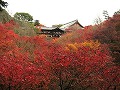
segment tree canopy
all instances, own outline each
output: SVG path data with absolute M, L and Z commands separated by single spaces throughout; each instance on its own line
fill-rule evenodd
M 119 14 L 120 14 L 120 9 L 114 13 L 114 15 Z
M 8 6 L 8 3 L 3 1 L 4 0 L 0 0 L 0 11 L 4 10 L 2 9 Z
M 33 19 L 33 15 L 32 17 L 29 13 L 21 12 L 20 13 L 18 12 L 14 14 L 14 18 L 21 21 L 32 21 Z
M 39 24 L 39 20 L 35 20 L 34 25 L 35 26 L 39 26 L 40 22 Z

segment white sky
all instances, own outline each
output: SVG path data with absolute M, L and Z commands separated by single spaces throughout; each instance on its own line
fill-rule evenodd
M 93 24 L 95 19 L 98 17 L 104 18 L 102 12 L 103 14 L 103 10 L 107 10 L 109 14 L 109 16 L 111 16 L 115 13 L 114 12 L 120 9 L 120 0 L 2 0 L 8 2 L 9 5 L 8 6 L 6 10 L 11 14 L 9 15 L 13 15 L 17 12 L 24 12 L 28 13 L 33 16 L 34 20 L 39 20 L 41 24 L 43 24 L 47 26 L 51 26 L 55 24 L 63 24 L 72 21 L 76 19 L 84 26 Z

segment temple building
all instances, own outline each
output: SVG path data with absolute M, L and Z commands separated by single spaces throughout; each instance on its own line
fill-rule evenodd
M 78 21 L 79 20 L 75 20 L 73 21 L 72 21 L 62 25 L 61 27 L 43 27 L 45 26 L 40 27 L 40 31 L 39 34 L 43 34 L 48 36 L 49 37 L 59 37 L 63 34 L 69 32 L 73 32 L 71 31 L 78 30 L 84 28 Z

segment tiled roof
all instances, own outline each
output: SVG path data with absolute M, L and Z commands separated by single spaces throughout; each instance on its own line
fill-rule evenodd
M 60 29 L 64 30 L 68 28 L 72 25 L 76 23 L 77 21 L 79 24 L 78 20 L 73 20 L 75 21 L 72 21 L 68 23 L 67 23 L 60 27 Z M 84 27 L 82 25 L 79 26 Z
M 57 27 L 41 27 L 41 29 L 48 30 L 52 30 L 56 28 Z
M 61 27 L 41 27 L 41 29 L 48 30 L 52 30 L 58 28 L 64 31 L 65 30 L 76 23 L 77 23 L 82 27 L 84 27 L 80 24 L 79 24 L 78 20 L 73 20 L 75 21 L 72 21 L 62 25 Z

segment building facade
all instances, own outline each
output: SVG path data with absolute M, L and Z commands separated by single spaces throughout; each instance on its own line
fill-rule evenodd
M 40 31 L 39 34 L 43 34 L 48 36 L 49 37 L 59 37 L 63 34 L 69 32 L 73 32 L 71 31 L 78 30 L 84 28 L 78 21 L 79 20 L 75 20 L 73 21 L 72 21 L 62 25 L 61 27 L 40 27 Z

